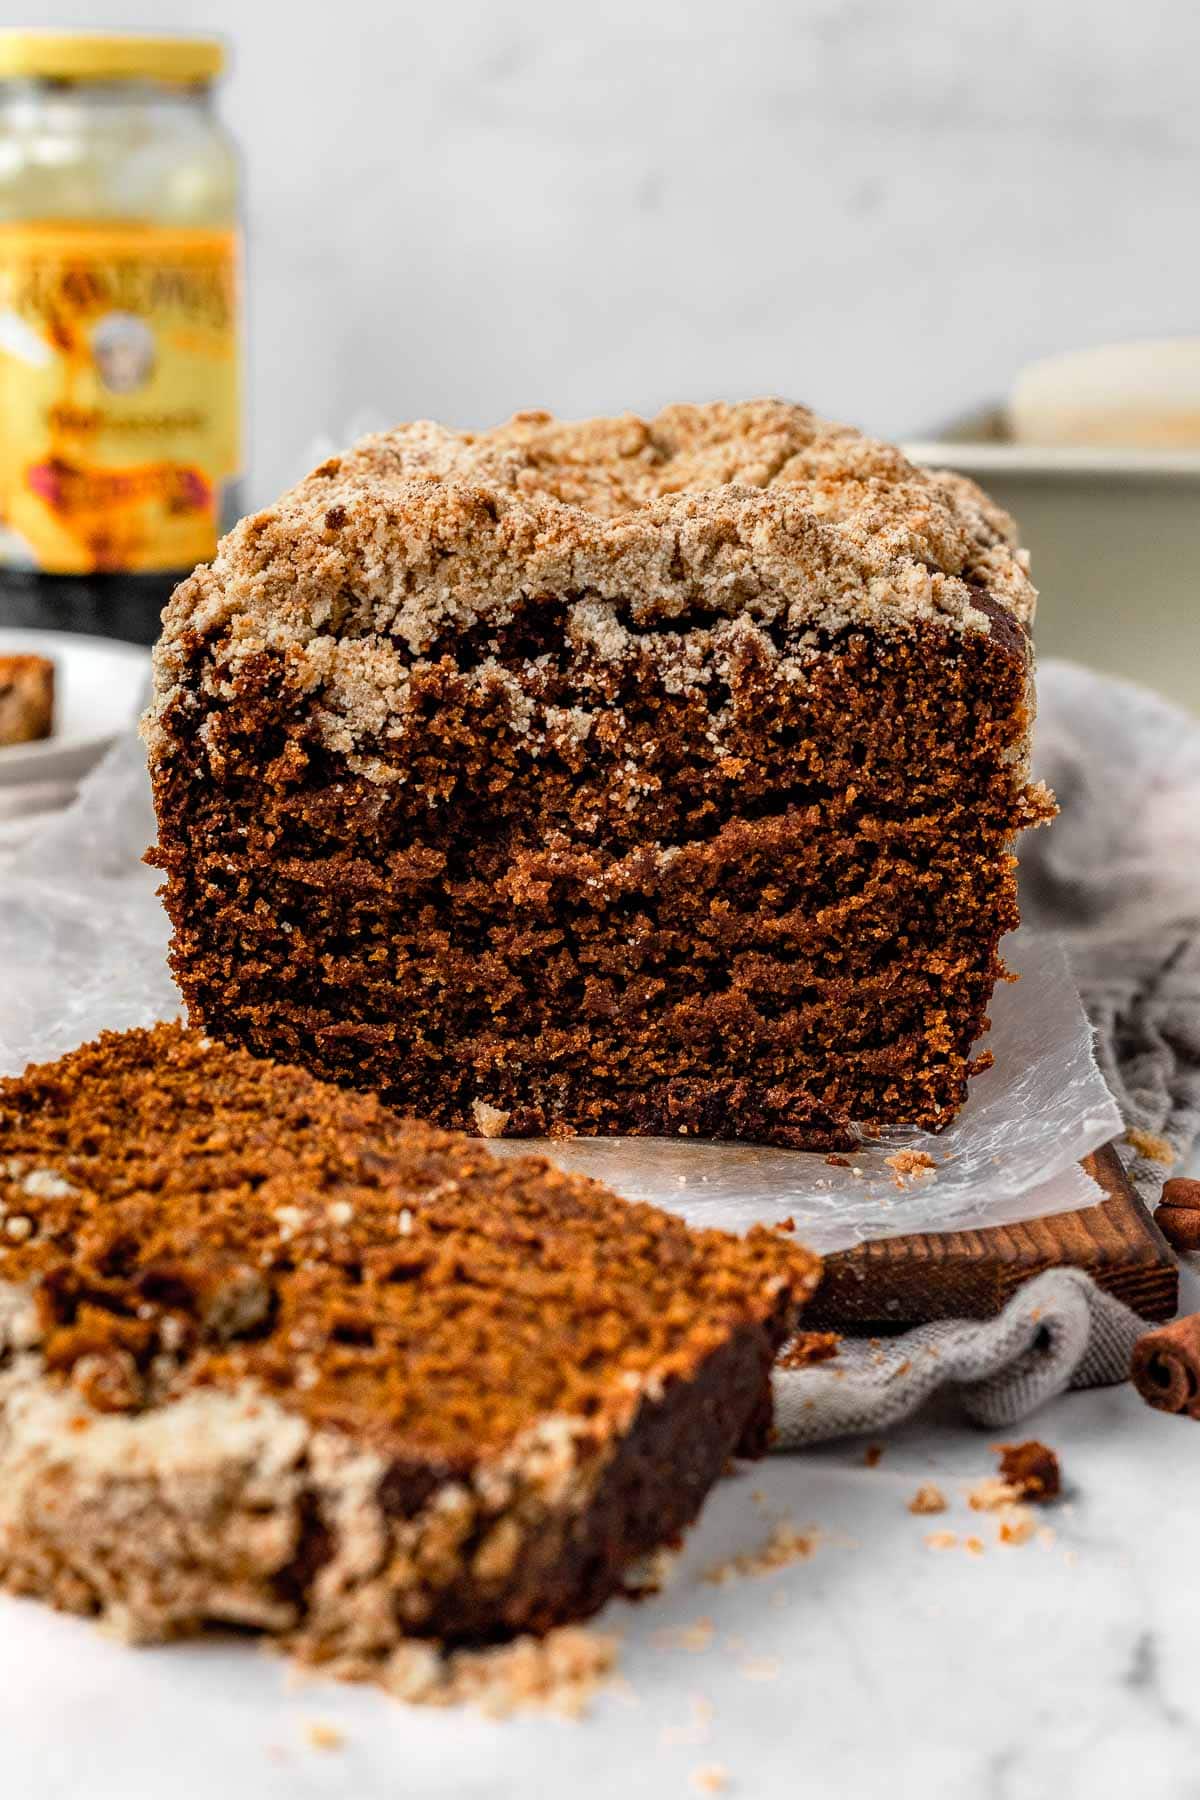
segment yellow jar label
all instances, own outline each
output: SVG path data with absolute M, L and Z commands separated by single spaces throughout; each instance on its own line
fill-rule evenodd
M 0 564 L 60 573 L 186 569 L 212 555 L 218 537 L 223 489 L 240 473 L 240 427 L 237 239 L 232 231 L 45 222 L 0 225 Z

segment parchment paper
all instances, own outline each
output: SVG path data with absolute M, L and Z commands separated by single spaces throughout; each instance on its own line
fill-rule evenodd
M 822 1155 L 748 1146 L 650 1139 L 573 1140 L 567 1143 L 496 1142 L 502 1155 L 542 1149 L 562 1165 L 603 1178 L 627 1197 L 651 1200 L 696 1222 L 738 1229 L 792 1217 L 801 1236 L 822 1252 L 905 1232 L 1008 1223 L 1092 1204 L 1101 1192 L 1078 1167 L 1078 1158 L 1120 1132 L 1120 1118 L 1091 1054 L 1091 1034 L 1057 941 L 1023 932 L 1007 941 L 1005 957 L 1023 979 L 996 990 L 988 1044 L 997 1065 L 974 1080 L 969 1101 L 955 1124 L 940 1137 L 905 1131 L 851 1153 L 851 1167 L 830 1166 Z M 178 1014 L 180 1002 L 166 966 L 167 923 L 155 895 L 157 876 L 139 861 L 155 832 L 141 746 L 133 737 L 121 743 L 85 783 L 74 807 L 53 817 L 0 871 L 0 1075 L 62 1054 L 103 1030 L 142 1025 Z M 904 1176 L 886 1163 L 898 1148 L 924 1150 L 937 1166 L 921 1177 Z

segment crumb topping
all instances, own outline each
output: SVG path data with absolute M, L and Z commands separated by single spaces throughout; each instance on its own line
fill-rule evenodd
M 805 407 L 769 400 L 671 406 L 649 421 L 630 415 L 571 423 L 529 411 L 488 432 L 457 432 L 423 421 L 366 439 L 322 465 L 274 505 L 243 520 L 171 599 L 156 659 L 156 697 L 147 728 L 153 755 L 171 754 L 162 715 L 187 687 L 189 659 L 199 641 L 209 646 L 213 694 L 265 647 L 282 653 L 297 688 L 318 697 L 328 746 L 348 755 L 404 718 L 411 669 L 469 637 L 476 680 L 502 686 L 507 676 L 487 640 L 531 600 L 568 607 L 571 640 L 614 662 L 648 646 L 681 685 L 747 634 L 765 643 L 773 629 L 792 635 L 787 658 L 800 668 L 807 637 L 861 623 L 892 633 L 932 619 L 955 633 L 1029 625 L 1035 598 L 1011 522 L 964 478 L 918 470 L 899 450 L 818 418 Z M 593 727 L 588 713 L 569 708 L 559 730 L 581 741 Z

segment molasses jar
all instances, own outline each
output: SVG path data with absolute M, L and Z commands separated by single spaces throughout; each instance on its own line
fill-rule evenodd
M 212 84 L 224 64 L 221 44 L 196 38 L 5 30 L 0 32 L 0 624 L 92 632 L 149 644 L 157 636 L 161 609 L 179 577 L 213 554 L 220 532 L 236 517 L 241 456 L 237 166 L 233 146 L 213 112 Z

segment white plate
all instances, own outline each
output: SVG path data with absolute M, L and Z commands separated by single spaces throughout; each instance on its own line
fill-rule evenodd
M 117 736 L 128 729 L 138 716 L 149 678 L 150 651 L 108 639 L 64 632 L 0 628 L 0 654 L 33 654 L 46 657 L 56 665 L 55 727 L 50 739 L 0 748 L 0 786 L 33 781 L 77 781 L 99 758 Z

